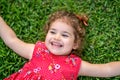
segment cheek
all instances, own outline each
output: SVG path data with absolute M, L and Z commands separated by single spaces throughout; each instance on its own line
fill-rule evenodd
M 74 45 L 74 39 L 70 39 L 68 40 L 64 40 L 66 45 L 70 46 L 71 44 L 71 46 Z
M 49 38 L 49 35 L 46 35 L 45 42 L 48 42 Z
M 50 35 L 49 33 L 46 35 L 46 39 L 49 39 Z

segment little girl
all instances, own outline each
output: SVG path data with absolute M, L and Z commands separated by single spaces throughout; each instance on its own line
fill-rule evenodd
M 76 80 L 78 76 L 82 75 L 83 76 L 103 77 L 111 77 L 120 75 L 120 61 L 116 62 L 112 62 L 104 64 L 92 64 L 85 61 L 84 61 L 79 57 L 78 56 L 82 50 L 83 43 L 85 34 L 85 30 L 83 26 L 87 26 L 87 22 L 88 18 L 86 16 L 82 16 L 76 15 L 73 13 L 72 13 L 65 11 L 58 11 L 54 13 L 53 13 L 48 20 L 48 21 L 45 26 L 45 30 L 47 34 L 46 37 L 45 42 L 38 41 L 36 44 L 32 44 L 26 43 L 17 38 L 16 34 L 14 32 L 4 21 L 0 16 L 0 35 L 3 40 L 8 47 L 9 47 L 19 55 L 30 60 L 17 72 L 4 79 L 5 80 Z

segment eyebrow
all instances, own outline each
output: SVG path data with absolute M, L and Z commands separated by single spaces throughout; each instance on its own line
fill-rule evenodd
M 55 30 L 57 29 L 51 28 L 48 30 Z
M 67 32 L 68 31 L 63 31 L 63 33 L 70 34 L 68 35 L 72 36 L 71 33 Z M 55 30 L 57 29 L 51 28 L 49 29 L 51 30 Z

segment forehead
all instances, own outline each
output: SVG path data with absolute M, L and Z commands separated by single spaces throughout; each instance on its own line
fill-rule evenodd
M 74 29 L 68 24 L 61 20 L 57 20 L 51 24 L 50 29 L 56 29 L 60 31 L 66 31 L 72 33 L 74 32 Z

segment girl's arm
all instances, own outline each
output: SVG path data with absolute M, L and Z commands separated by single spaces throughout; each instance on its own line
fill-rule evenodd
M 1 16 L 0 18 L 0 36 L 8 47 L 9 47 L 18 54 L 23 57 L 29 59 L 31 59 L 34 47 L 34 44 L 29 44 L 24 42 L 17 38 L 16 34 L 14 32 L 5 22 L 2 18 Z
M 99 77 L 108 77 L 119 76 L 120 74 L 120 61 L 112 62 L 104 64 L 92 64 L 85 61 L 82 61 L 79 73 L 79 75 L 86 76 Z

